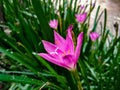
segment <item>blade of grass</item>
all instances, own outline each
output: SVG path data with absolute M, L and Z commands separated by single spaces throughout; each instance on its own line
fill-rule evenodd
M 0 74 L 0 81 L 14 82 L 26 84 L 33 84 L 42 86 L 44 83 L 43 81 L 31 78 L 29 78 L 26 76 L 22 76 L 12 75 L 4 74 Z
M 49 26 L 47 22 L 48 22 L 46 18 L 46 16 L 42 8 L 41 2 L 38 0 L 31 0 L 32 2 L 33 7 L 38 19 L 40 23 L 41 31 L 43 35 L 43 39 L 51 41 L 53 41 L 53 36 L 52 31 Z
M 57 72 L 44 60 L 39 56 L 38 57 L 37 53 L 33 52 L 33 55 L 44 65 L 48 68 L 49 71 L 50 69 L 51 73 L 53 73 L 55 75 L 57 75 Z
M 36 68 L 37 67 L 33 64 L 31 64 L 31 62 L 26 61 L 23 55 L 22 57 L 20 54 L 12 52 L 10 52 L 7 50 L 1 47 L 0 48 L 0 52 L 4 53 L 6 55 L 12 59 L 17 61 L 21 63 L 31 70 L 32 71 L 36 73 L 38 73 L 38 70 L 40 69 Z M 32 61 L 32 63 L 33 63 L 33 62 Z

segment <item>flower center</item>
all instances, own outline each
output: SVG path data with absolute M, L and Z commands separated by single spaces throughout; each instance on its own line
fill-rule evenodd
M 53 52 L 50 52 L 51 55 L 58 55 L 64 57 L 66 55 L 70 54 L 70 50 L 67 50 L 63 52 L 60 50 L 59 50 L 58 46 Z
M 68 55 L 66 54 L 70 54 L 70 50 L 68 50 L 64 52 L 63 51 L 62 56 Z
M 55 44 L 58 45 L 59 43 L 59 41 L 57 40 L 55 40 Z

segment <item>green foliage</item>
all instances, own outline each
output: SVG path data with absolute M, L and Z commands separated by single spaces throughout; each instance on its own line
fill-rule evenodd
M 44 60 L 36 54 L 45 51 L 41 42 L 42 39 L 53 42 L 54 38 L 53 37 L 53 31 L 48 24 L 51 19 L 58 19 L 59 23 L 58 32 L 64 37 L 66 33 L 66 30 L 70 24 L 74 25 L 75 38 L 82 30 L 84 33 L 84 40 L 80 57 L 78 63 L 77 67 L 79 72 L 79 76 L 81 77 L 82 85 L 85 90 L 115 90 L 119 89 L 120 77 L 119 78 L 120 72 L 120 37 L 111 35 L 111 31 L 106 28 L 107 20 L 107 10 L 100 12 L 100 5 L 97 9 L 96 15 L 94 21 L 93 27 L 91 31 L 100 31 L 101 36 L 97 41 L 93 42 L 89 39 L 89 35 L 87 34 L 89 29 L 91 12 L 92 12 L 94 8 L 91 1 L 90 5 L 86 5 L 82 11 L 80 8 L 77 4 L 79 0 L 69 0 L 69 2 L 66 0 L 55 0 L 53 3 L 53 0 L 0 0 L 0 6 L 2 3 L 4 10 L 5 23 L 0 24 L 0 79 L 1 83 L 8 82 L 17 82 L 15 83 L 10 83 L 6 90 L 9 88 L 9 90 L 13 90 L 17 88 L 20 89 L 25 88 L 29 90 L 36 90 L 44 88 L 50 90 L 70 90 L 75 89 L 74 81 L 70 73 L 62 68 L 54 65 Z M 86 21 L 82 24 L 78 24 L 75 18 L 75 14 L 85 12 L 87 11 L 87 17 Z M 104 23 L 100 24 L 99 21 L 104 14 Z M 101 24 L 101 28 L 96 27 Z M 11 33 L 6 33 L 5 31 L 10 32 Z M 89 11 L 86 10 L 89 9 Z

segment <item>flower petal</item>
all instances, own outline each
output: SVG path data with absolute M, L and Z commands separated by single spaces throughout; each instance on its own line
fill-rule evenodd
M 42 42 L 46 51 L 49 53 L 54 52 L 56 49 L 57 48 L 56 45 L 53 44 L 47 41 L 43 40 L 42 41 Z
M 54 39 L 55 37 L 54 42 L 55 40 L 55 45 L 57 45 L 57 47 L 58 47 L 62 50 L 64 47 L 65 39 L 62 37 L 54 30 Z
M 65 45 L 64 45 L 65 47 L 64 52 L 65 50 L 66 54 L 74 54 L 74 43 L 72 37 L 72 33 L 73 25 L 70 25 L 67 30 L 66 41 Z
M 83 38 L 83 32 L 81 32 L 78 36 L 77 40 L 77 44 L 75 52 L 75 61 L 77 62 L 78 59 L 80 54 L 82 44 Z
M 70 25 L 67 30 L 67 36 L 69 36 L 72 40 L 72 33 L 73 25 Z
M 50 62 L 57 65 L 65 68 L 68 69 L 69 64 L 67 67 L 66 64 L 64 64 L 63 60 L 58 60 L 61 58 L 57 58 L 53 57 L 49 54 L 43 53 L 39 53 L 40 56 Z
M 74 52 L 74 44 L 72 39 L 67 35 L 66 40 L 66 42 L 64 46 L 65 46 L 64 52 L 65 50 L 66 54 L 72 54 L 73 56 Z

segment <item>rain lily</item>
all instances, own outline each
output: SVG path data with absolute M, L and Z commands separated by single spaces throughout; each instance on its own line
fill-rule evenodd
M 96 32 L 91 32 L 90 35 L 91 40 L 94 41 L 99 38 L 100 35 Z
M 54 30 L 54 39 L 55 43 L 54 44 L 44 40 L 42 40 L 42 42 L 46 51 L 48 52 L 46 53 L 39 53 L 40 56 L 48 61 L 57 65 L 65 68 L 69 70 L 75 70 L 76 68 L 76 64 L 80 55 L 80 51 L 81 49 L 83 37 L 83 32 L 80 33 L 77 38 L 77 44 L 75 47 L 74 44 L 72 37 L 72 33 L 71 35 L 72 28 L 73 26 L 72 25 L 68 27 L 67 32 L 66 39 L 65 39 L 61 36 Z
M 85 8 L 84 7 L 86 6 L 82 5 L 80 7 L 81 10 Z
M 54 19 L 55 20 L 50 20 L 49 25 L 51 28 L 56 29 L 57 29 L 58 25 L 58 20 Z
M 87 13 L 82 13 L 84 14 L 76 14 L 75 16 L 77 20 L 79 23 L 83 23 L 86 19 L 87 15 Z

